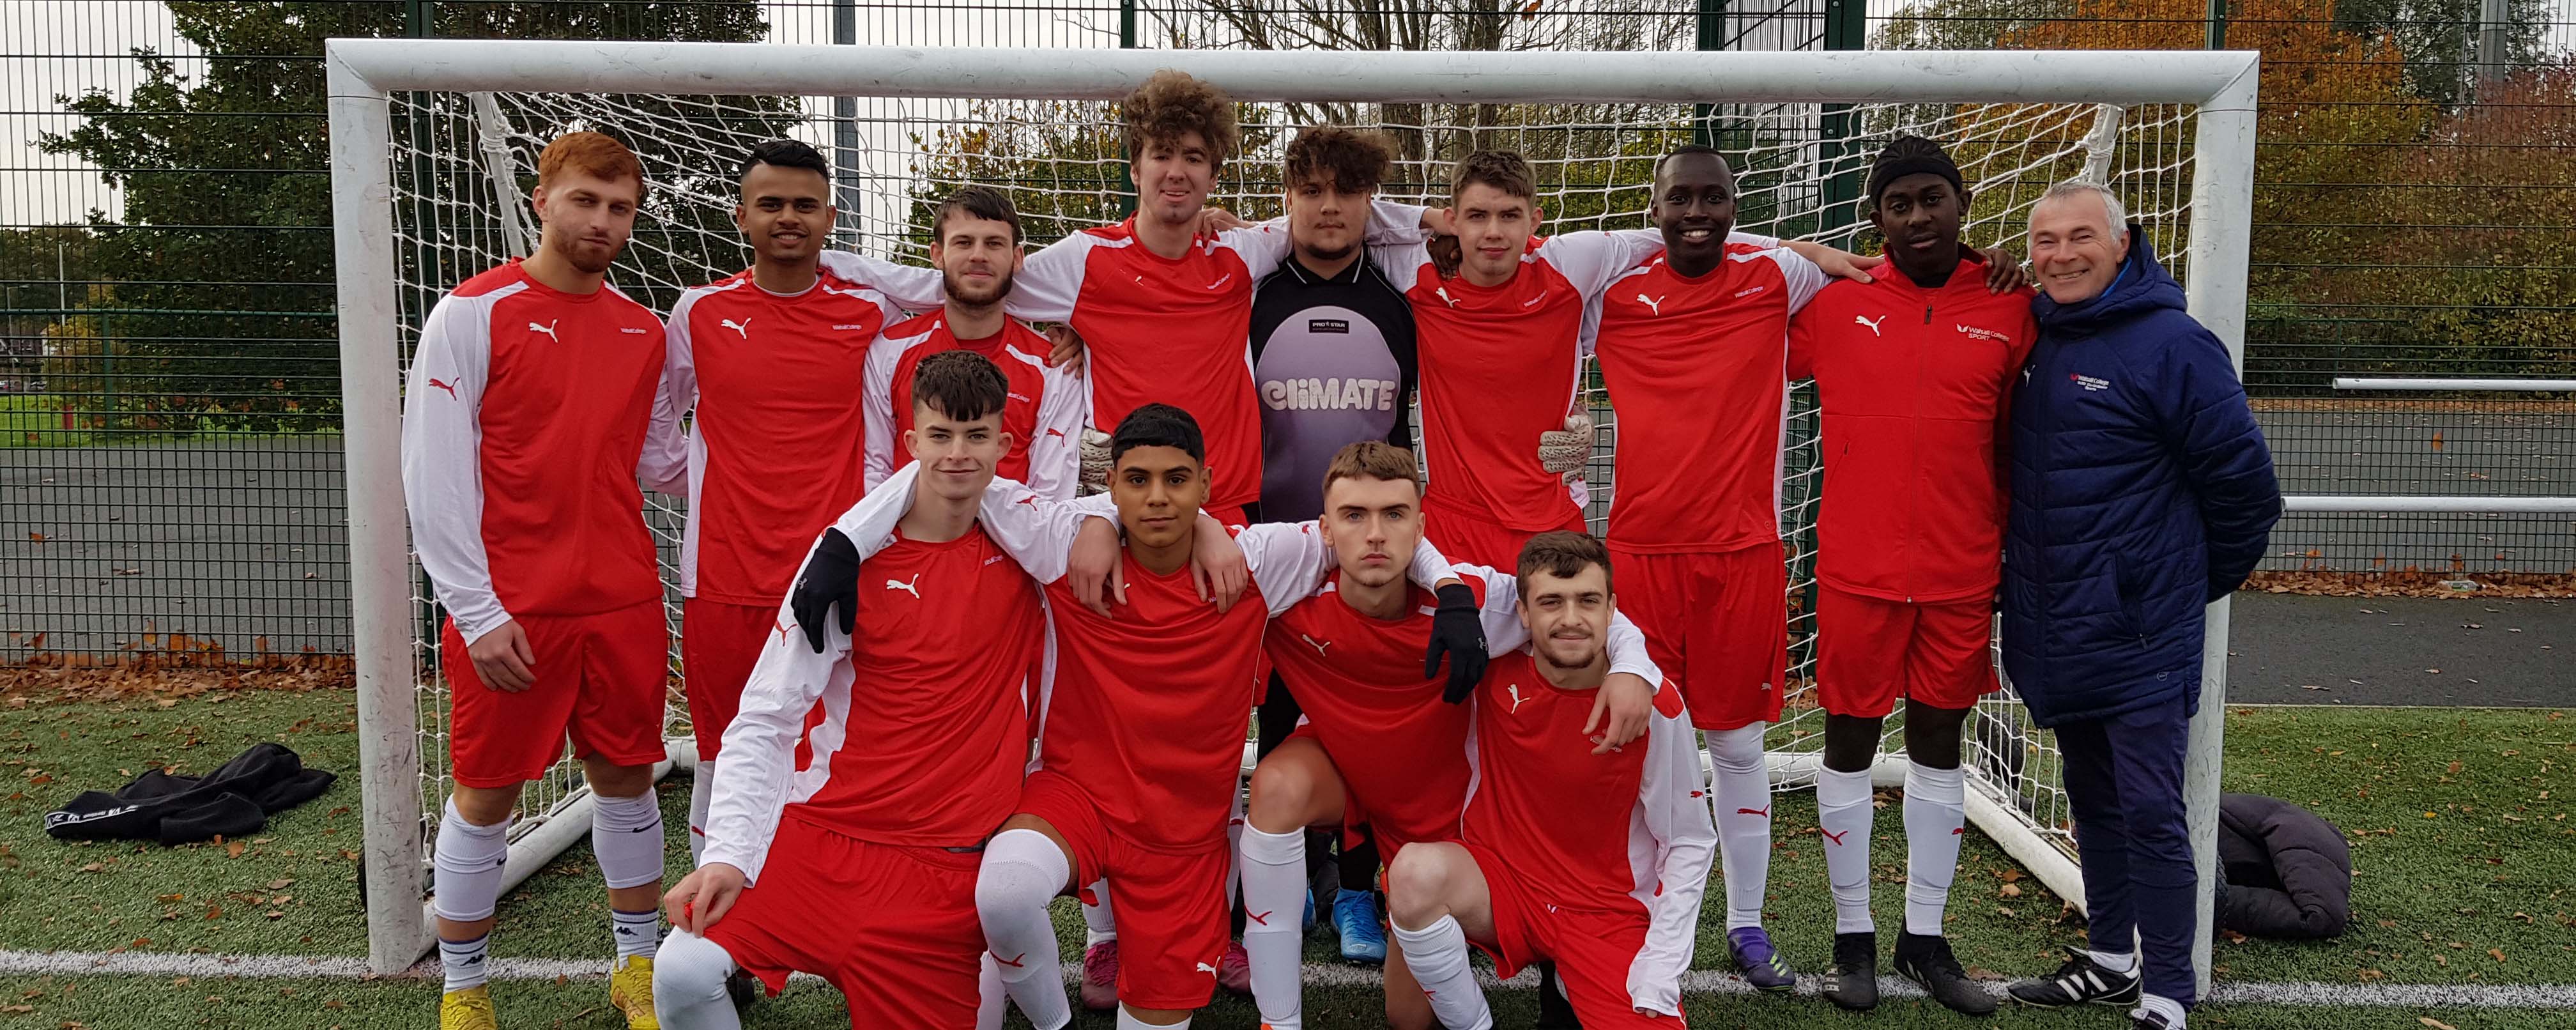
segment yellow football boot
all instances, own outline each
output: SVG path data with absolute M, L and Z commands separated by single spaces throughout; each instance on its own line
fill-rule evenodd
M 628 1030 L 660 1030 L 653 997 L 653 958 L 634 955 L 621 960 L 613 967 L 610 978 L 610 1003 L 625 1015 Z
M 498 1030 L 495 1010 L 485 984 L 444 993 L 440 1009 L 440 1030 Z

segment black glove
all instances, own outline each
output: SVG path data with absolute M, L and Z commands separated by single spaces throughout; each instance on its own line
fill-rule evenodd
M 1444 653 L 1449 656 L 1449 674 L 1442 698 L 1449 703 L 1459 703 L 1468 698 L 1482 678 L 1488 659 L 1478 604 L 1472 591 L 1462 583 L 1439 587 L 1436 593 L 1438 604 L 1433 617 L 1432 632 L 1425 663 L 1425 677 L 1438 673 Z
M 857 582 L 860 558 L 852 541 L 836 528 L 827 529 L 814 547 L 789 597 L 789 606 L 814 652 L 821 655 L 827 647 L 823 621 L 837 603 L 839 610 L 837 622 L 844 635 L 852 634 L 857 604 Z

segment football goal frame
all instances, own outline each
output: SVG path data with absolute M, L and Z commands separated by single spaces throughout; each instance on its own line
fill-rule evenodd
M 400 473 L 402 341 L 393 98 L 408 91 L 1116 101 L 1158 69 L 1177 68 L 1218 84 L 1240 101 L 1495 104 L 1589 101 L 1652 104 L 2189 104 L 2188 310 L 2223 341 L 2241 370 L 2246 313 L 2259 60 L 2253 52 L 2003 51 L 1536 53 L 913 48 L 718 43 L 335 39 L 326 49 L 357 700 L 363 771 L 365 893 L 371 967 L 387 974 L 413 965 L 434 943 L 423 891 L 422 733 L 411 555 Z M 2228 628 L 2228 601 L 2209 607 L 2200 713 L 2191 726 L 2186 791 L 2201 889 L 2196 965 L 2207 988 Z M 1970 818 L 2059 896 L 2083 904 L 2077 866 L 2006 797 L 1970 790 Z M 556 824 L 516 841 L 507 867 L 520 879 L 586 832 L 588 820 L 558 808 Z M 1775 772 L 1786 778 L 1812 771 L 1813 755 L 1775 755 Z

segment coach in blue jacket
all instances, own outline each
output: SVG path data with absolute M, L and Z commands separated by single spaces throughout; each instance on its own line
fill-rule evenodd
M 2200 699 L 2205 605 L 2235 590 L 2259 559 L 2282 505 L 2270 457 L 2224 345 L 2186 312 L 2184 294 L 2106 189 L 2071 182 L 2050 189 L 2030 217 L 2031 258 L 2043 295 L 2033 302 L 2041 333 L 2012 401 L 2010 501 L 2001 597 L 2003 665 L 2036 722 L 2057 732 L 2090 913 L 2090 951 L 2076 951 L 2054 976 L 2014 983 L 2010 993 L 2034 1006 L 2130 1002 L 2137 1030 L 2179 1030 L 2195 995 L 2191 957 L 2197 901 L 2182 789 L 2187 727 Z

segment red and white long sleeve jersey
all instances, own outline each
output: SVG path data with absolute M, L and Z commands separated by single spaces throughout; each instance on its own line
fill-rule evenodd
M 1260 407 L 1251 371 L 1249 328 L 1254 286 L 1292 252 L 1285 224 L 1280 221 L 1199 236 L 1182 257 L 1168 259 L 1153 253 L 1137 238 L 1133 219 L 1073 234 L 1026 257 L 1004 309 L 1019 318 L 1068 324 L 1086 341 L 1091 425 L 1108 432 L 1134 408 L 1149 402 L 1170 403 L 1191 413 L 1207 438 L 1211 509 L 1256 503 L 1261 483 Z M 1375 206 L 1366 236 L 1373 244 L 1418 242 L 1421 207 L 1381 202 Z M 852 255 L 825 255 L 826 262 L 864 260 Z
M 1645 944 L 1631 964 L 1628 985 L 1634 1007 L 1678 1016 L 1681 974 L 1688 968 L 1715 841 L 1697 744 L 1677 687 L 1661 681 L 1647 737 L 1616 752 L 1596 756 L 1582 730 L 1594 701 L 1592 693 L 1563 690 L 1546 682 L 1528 651 L 1499 656 L 1489 666 L 1479 692 L 1472 745 L 1475 779 L 1464 818 L 1462 840 L 1493 851 L 1532 898 L 1552 909 L 1642 912 L 1650 922 Z
M 678 414 L 664 378 L 665 331 L 653 312 L 606 284 L 590 295 L 564 294 L 535 281 L 515 259 L 465 281 L 433 306 L 408 374 L 403 425 L 403 481 L 415 548 L 442 604 L 468 643 L 518 615 L 580 615 L 615 610 L 661 597 L 654 546 L 644 525 L 638 479 L 675 490 Z
M 1826 499 L 1818 524 L 1820 581 L 1846 591 L 1890 600 L 1935 603 L 1991 596 L 2000 578 L 2012 386 L 2038 336 L 2028 288 L 1998 295 L 1987 292 L 1984 260 L 1963 249 L 1962 259 L 1945 285 L 1926 291 L 1889 267 L 1871 283 L 1843 282 L 1828 286 L 1791 324 L 1791 375 L 1816 379 L 1823 416 L 1822 439 Z
M 1366 822 L 1389 842 L 1388 855 L 1405 843 L 1454 839 L 1471 779 L 1468 746 L 1474 706 L 1443 701 L 1446 672 L 1425 678 L 1420 670 L 1430 639 L 1436 597 L 1414 583 L 1405 616 L 1392 620 L 1363 615 L 1340 596 L 1337 570 L 1313 597 L 1293 605 L 1277 617 L 1263 645 L 1274 667 L 1299 700 L 1304 726 L 1326 750 L 1364 812 L 1349 813 L 1348 823 Z M 1518 616 L 1516 578 L 1480 565 L 1456 564 L 1451 571 L 1476 594 L 1489 654 L 1505 655 L 1525 647 L 1529 637 Z M 1658 684 L 1663 676 L 1647 655 L 1644 636 L 1624 617 L 1615 617 L 1607 641 L 1613 672 L 1628 672 Z
M 711 803 L 704 861 L 730 863 L 757 880 L 781 818 L 791 818 L 851 837 L 895 846 L 972 847 L 989 837 L 1015 808 L 1029 749 L 1030 703 L 1042 670 L 1044 612 L 1038 589 L 979 527 L 952 541 L 882 540 L 858 569 L 860 600 L 853 636 L 828 626 L 826 653 L 815 654 L 785 606 L 744 691 L 740 714 L 724 733 L 724 772 Z M 811 765 L 799 770 L 796 757 L 807 714 L 819 699 L 827 717 L 810 731 Z
M 919 362 L 929 355 L 952 349 L 969 349 L 995 362 L 1009 383 L 1002 428 L 1012 436 L 1011 446 L 995 471 L 999 477 L 1024 482 L 1043 500 L 1072 500 L 1080 479 L 1080 433 L 1087 417 L 1088 395 L 1081 377 L 1046 365 L 1049 342 L 1023 323 L 1006 318 L 1003 332 L 980 340 L 958 341 L 944 314 L 934 311 L 886 328 L 870 349 L 866 365 L 867 410 L 866 477 L 871 486 L 887 477 L 895 465 L 910 460 L 900 437 L 914 425 L 913 379 Z
M 682 595 L 741 605 L 771 606 L 784 597 L 811 538 L 863 493 L 863 469 L 858 450 L 866 431 L 863 362 L 877 333 L 900 313 L 889 298 L 859 282 L 825 270 L 805 292 L 787 296 L 764 290 L 748 271 L 684 292 L 671 311 L 669 376 L 678 405 L 696 412 L 687 442 L 691 508 L 684 532 L 679 578 Z
M 1786 429 L 1787 337 L 1790 318 L 1823 288 L 1827 278 L 1817 266 L 1787 249 L 1733 250 L 1716 268 L 1694 279 L 1675 272 L 1660 256 L 1620 277 L 1602 298 L 1595 350 L 1615 414 L 1618 437 L 1613 498 L 1606 540 L 1628 552 L 1720 552 L 1780 540 L 1780 486 Z

